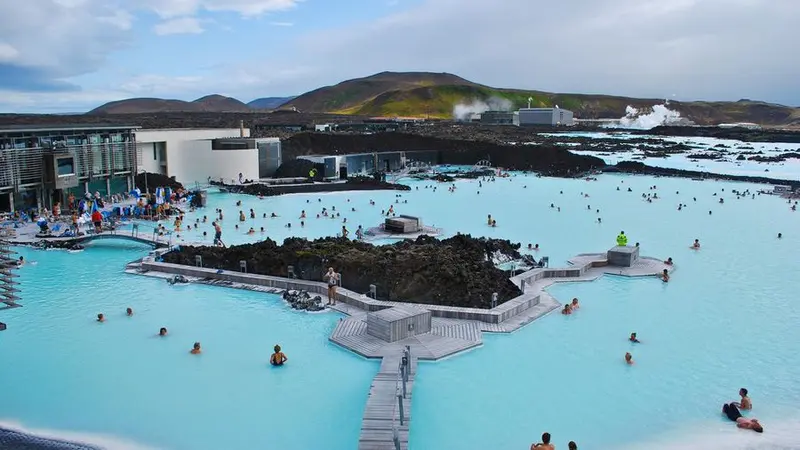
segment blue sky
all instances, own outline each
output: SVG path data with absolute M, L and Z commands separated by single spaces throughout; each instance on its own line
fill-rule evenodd
M 325 85 L 386 70 L 451 72 L 487 85 L 565 92 L 602 93 L 654 98 L 728 100 L 747 98 L 800 106 L 800 58 L 796 58 L 795 28 L 800 18 L 800 0 L 568 0 L 561 2 L 534 0 L 198 0 L 12 0 L 0 2 L 0 112 L 60 112 L 85 111 L 106 102 L 131 97 L 157 97 L 190 100 L 213 93 L 233 96 L 246 102 L 259 97 L 294 95 Z

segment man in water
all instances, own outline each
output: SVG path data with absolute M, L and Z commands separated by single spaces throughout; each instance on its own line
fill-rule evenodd
M 752 405 L 751 401 L 748 396 L 748 391 L 746 388 L 742 388 L 738 391 L 741 398 L 741 402 L 733 402 L 733 405 L 744 410 L 752 410 Z
M 724 404 L 722 410 L 723 414 L 727 416 L 729 420 L 736 422 L 738 428 L 754 430 L 759 433 L 763 433 L 763 427 L 756 418 L 747 418 L 743 417 L 734 403 L 729 404 Z
M 551 439 L 550 433 L 546 432 L 542 436 L 542 442 L 530 445 L 531 450 L 555 450 L 555 446 L 550 443 Z

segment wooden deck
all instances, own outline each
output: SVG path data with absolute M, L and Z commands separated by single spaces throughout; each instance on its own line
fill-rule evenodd
M 340 319 L 329 338 L 330 341 L 347 349 L 367 358 L 385 358 L 402 352 L 405 346 L 411 346 L 415 357 L 424 360 L 437 360 L 482 345 L 482 331 L 478 321 L 464 321 L 449 319 L 445 322 L 438 318 L 433 318 L 431 332 L 418 335 L 390 343 L 367 333 L 366 314 L 360 314 L 352 317 Z
M 359 450 L 395 450 L 394 432 L 396 428 L 401 449 L 407 450 L 411 415 L 411 406 L 413 385 L 417 367 L 417 359 L 414 355 L 415 350 L 412 346 L 411 351 L 410 370 L 406 387 L 406 395 L 403 400 L 404 424 L 400 425 L 400 412 L 397 396 L 402 394 L 402 387 L 398 385 L 398 369 L 402 356 L 402 349 L 393 355 L 384 357 L 379 370 L 371 384 L 369 394 L 364 411 L 358 447 Z

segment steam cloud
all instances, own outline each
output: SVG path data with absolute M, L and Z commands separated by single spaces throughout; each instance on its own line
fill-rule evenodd
M 453 111 L 453 116 L 455 120 L 462 121 L 466 121 L 470 120 L 471 116 L 475 114 L 481 114 L 487 111 L 512 111 L 513 105 L 511 101 L 503 98 L 491 97 L 487 101 L 475 100 L 468 104 L 460 103 L 454 106 Z
M 608 128 L 620 128 L 648 130 L 661 125 L 686 125 L 691 123 L 686 119 L 681 117 L 679 111 L 670 110 L 667 104 L 661 104 L 652 106 L 652 112 L 645 114 L 638 109 L 631 106 L 626 106 L 626 115 L 620 119 L 618 123 L 609 124 L 604 127 Z

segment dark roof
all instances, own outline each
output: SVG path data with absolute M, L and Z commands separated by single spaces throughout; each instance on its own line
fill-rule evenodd
M 126 125 L 100 124 L 66 124 L 44 125 L 6 125 L 0 124 L 0 133 L 40 132 L 47 131 L 72 131 L 79 130 L 92 131 L 113 130 L 128 129 L 132 130 L 142 128 L 138 126 Z

